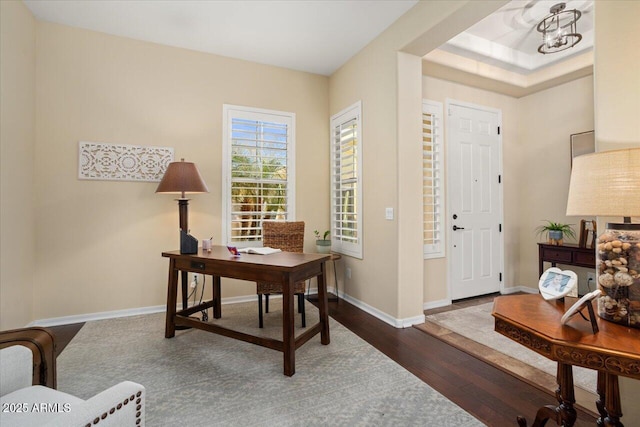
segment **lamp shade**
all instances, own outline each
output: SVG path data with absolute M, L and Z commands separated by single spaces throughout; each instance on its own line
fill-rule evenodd
M 156 193 L 180 193 L 183 199 L 186 193 L 203 193 L 209 191 L 197 168 L 194 163 L 187 162 L 183 161 L 170 163 L 165 173 L 156 190 Z
M 640 216 L 640 148 L 625 149 L 600 152 L 576 157 L 573 162 L 566 213 L 569 216 L 578 216 L 582 215 L 595 216 L 619 216 L 623 217 Z

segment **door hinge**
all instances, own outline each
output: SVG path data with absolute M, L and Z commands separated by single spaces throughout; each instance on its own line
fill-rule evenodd
M 499 126 L 498 125 L 497 130 L 498 135 L 500 135 L 501 131 L 501 127 Z
M 499 282 L 502 282 L 502 272 L 500 272 L 499 275 Z
M 499 232 L 502 232 L 502 224 L 499 224 Z
M 501 175 L 498 175 L 498 182 L 500 185 L 501 181 Z

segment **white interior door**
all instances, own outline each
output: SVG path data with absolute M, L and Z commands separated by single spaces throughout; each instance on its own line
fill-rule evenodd
M 500 192 L 500 178 L 501 140 L 499 132 L 501 111 L 451 101 L 448 106 L 447 168 L 448 172 L 447 189 L 447 197 L 449 201 L 448 218 L 448 255 L 450 294 L 453 300 L 496 292 L 500 290 L 501 273 L 501 230 L 502 206 Z

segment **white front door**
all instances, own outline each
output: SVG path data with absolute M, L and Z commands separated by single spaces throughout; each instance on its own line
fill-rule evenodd
M 447 194 L 449 202 L 448 217 L 448 256 L 450 295 L 453 300 L 496 292 L 500 290 L 501 272 L 501 228 L 502 208 L 500 192 L 500 181 L 501 138 L 499 134 L 501 111 L 450 100 L 448 107 Z

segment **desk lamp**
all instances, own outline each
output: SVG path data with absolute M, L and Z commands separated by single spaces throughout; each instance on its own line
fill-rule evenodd
M 188 207 L 189 199 L 185 198 L 186 194 L 201 193 L 208 192 L 208 189 L 197 168 L 194 163 L 186 162 L 182 158 L 180 162 L 174 162 L 170 163 L 163 177 L 156 190 L 156 193 L 180 194 L 180 198 L 177 199 L 179 207 L 179 223 L 181 232 L 188 233 Z M 182 297 L 183 309 L 187 309 L 187 288 L 188 274 L 182 271 Z
M 163 177 L 156 190 L 157 193 L 181 194 L 180 198 L 177 199 L 179 207 L 179 221 L 180 229 L 188 234 L 188 208 L 189 200 L 184 196 L 188 193 L 192 194 L 197 193 L 205 193 L 209 191 L 197 168 L 194 163 L 186 162 L 182 158 L 180 162 L 174 162 L 170 163 Z
M 605 231 L 599 236 L 596 252 L 596 264 L 597 282 L 603 294 L 598 300 L 598 315 L 603 319 L 635 328 L 640 328 L 640 223 L 631 223 L 631 216 L 640 216 L 640 148 L 626 149 L 600 152 L 576 157 L 573 162 L 566 215 L 571 216 L 618 216 L 624 218 L 623 223 L 607 223 Z

